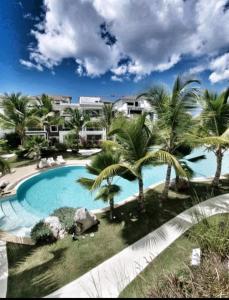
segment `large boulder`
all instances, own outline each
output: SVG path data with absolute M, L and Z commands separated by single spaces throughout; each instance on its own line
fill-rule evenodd
M 46 218 L 44 222 L 47 226 L 48 225 L 51 230 L 53 234 L 56 239 L 60 239 L 64 238 L 65 234 L 65 230 L 63 229 L 60 221 L 58 217 L 52 216 L 50 216 Z
M 75 213 L 74 220 L 76 224 L 77 229 L 80 234 L 84 233 L 86 231 L 92 227 L 98 224 L 99 223 L 95 215 L 88 211 L 87 209 L 83 208 L 78 208 Z

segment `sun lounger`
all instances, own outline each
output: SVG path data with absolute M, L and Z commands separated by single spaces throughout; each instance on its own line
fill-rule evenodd
M 53 158 L 54 157 L 51 157 L 47 159 L 47 162 L 48 166 L 51 166 L 49 167 L 54 166 L 57 164 Z
M 66 164 L 66 161 L 64 160 L 62 155 L 58 156 L 57 157 L 56 162 L 58 163 L 56 164 L 63 165 L 61 164 Z
M 39 169 L 42 169 L 48 167 L 47 159 L 45 158 L 44 158 L 40 160 L 39 165 L 38 164 Z

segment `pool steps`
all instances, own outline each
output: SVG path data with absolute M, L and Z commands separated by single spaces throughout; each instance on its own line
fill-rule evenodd
M 30 205 L 25 201 L 19 202 L 19 201 L 15 199 L 11 199 L 11 200 L 1 202 L 0 209 L 0 226 L 1 228 L 4 223 L 4 230 L 19 237 L 21 236 L 25 236 L 29 237 L 31 229 L 41 218 L 40 216 L 30 212 L 31 208 L 32 207 L 27 207 Z

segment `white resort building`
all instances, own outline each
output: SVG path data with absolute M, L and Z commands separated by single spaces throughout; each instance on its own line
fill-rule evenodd
M 100 117 L 102 117 L 104 104 L 112 103 L 112 102 L 105 100 L 100 97 L 89 97 L 81 96 L 76 104 L 72 102 L 72 96 L 51 95 L 47 95 L 52 99 L 53 108 L 54 112 L 58 112 L 61 116 L 68 120 L 70 116 L 66 112 L 66 108 L 78 109 L 83 112 L 87 113 L 90 117 L 91 121 L 95 120 Z M 113 104 L 113 109 L 121 113 L 128 117 L 132 117 L 136 115 L 142 114 L 144 112 L 148 112 L 152 120 L 156 117 L 150 108 L 149 104 L 143 99 L 137 99 L 137 96 L 126 96 L 116 100 Z M 64 137 L 69 134 L 70 130 L 63 125 L 52 125 L 48 127 L 38 128 L 27 128 L 26 135 L 29 136 L 43 136 L 54 142 L 64 143 Z M 100 128 L 90 125 L 89 128 L 86 124 L 79 133 L 80 137 L 86 141 L 97 141 L 106 139 L 106 128 Z M 4 96 L 0 96 L 0 112 L 3 114 L 2 103 Z M 11 132 L 8 130 L 2 130 L 1 128 L 0 136 L 3 137 L 5 133 Z M 41 96 L 32 96 L 31 99 L 35 100 Z

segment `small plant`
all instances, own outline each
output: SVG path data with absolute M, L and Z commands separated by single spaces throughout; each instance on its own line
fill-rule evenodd
M 58 217 L 61 223 L 61 224 L 66 231 L 71 234 L 72 233 L 74 232 L 75 223 L 74 221 L 74 217 L 76 210 L 76 209 L 68 207 L 62 207 L 64 208 L 60 208 L 54 211 L 52 215 Z
M 45 221 L 40 221 L 40 222 L 36 224 L 33 228 L 31 232 L 31 238 L 37 245 L 41 245 L 50 244 L 57 241 L 53 234 L 51 230 L 48 225 L 43 222 Z
M 226 298 L 229 294 L 229 275 L 227 266 L 221 262 L 221 257 L 213 253 L 212 253 L 205 256 L 204 260 L 201 266 L 197 268 L 191 268 L 187 266 L 182 270 L 176 273 L 171 273 L 167 275 L 163 275 L 162 278 L 158 278 L 156 285 L 151 291 L 149 297 L 152 298 L 217 298 Z
M 222 259 L 226 258 L 229 252 L 229 218 L 226 214 L 223 219 L 219 223 L 219 219 L 217 217 L 212 219 L 205 219 L 199 224 L 193 228 L 188 237 L 193 241 L 198 244 L 201 249 L 203 253 L 207 253 L 212 252 L 222 257 Z

